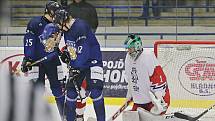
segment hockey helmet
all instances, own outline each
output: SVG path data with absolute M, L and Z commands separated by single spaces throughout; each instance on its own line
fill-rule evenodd
M 45 10 L 45 14 L 48 14 L 52 17 L 54 17 L 54 14 L 56 10 L 61 9 L 62 9 L 62 6 L 57 2 L 54 1 L 50 1 L 46 3 Z
M 142 47 L 143 49 L 142 45 L 142 41 L 140 37 L 134 34 L 132 34 L 128 35 L 128 36 L 124 43 L 125 47 L 125 48 L 129 49 L 133 48 L 133 51 L 128 53 L 131 55 L 129 56 L 136 58 L 137 55 L 141 52 L 142 52 Z
M 55 13 L 55 15 L 53 19 L 53 23 L 54 23 L 61 26 L 64 25 L 65 21 L 69 18 L 69 16 L 68 12 L 63 9 L 59 9 L 61 10 L 57 10 Z
M 59 32 L 59 28 L 54 24 L 52 23 L 50 23 L 46 25 L 44 29 L 42 34 L 38 37 L 40 37 L 40 40 L 45 40 L 53 36 L 53 34 L 55 34 Z
M 50 52 L 54 51 L 54 48 L 59 44 L 61 37 L 61 35 L 59 33 L 59 29 L 55 24 L 51 23 L 49 24 L 47 24 L 44 29 L 43 33 L 39 36 L 40 40 L 40 42 L 44 45 L 44 49 L 46 52 Z

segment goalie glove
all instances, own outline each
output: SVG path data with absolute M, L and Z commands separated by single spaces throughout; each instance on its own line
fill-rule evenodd
M 149 94 L 152 100 L 152 102 L 154 105 L 150 111 L 151 113 L 159 115 L 163 113 L 164 112 L 166 112 L 167 108 L 168 108 L 167 103 L 166 104 L 162 96 L 158 95 L 160 94 L 155 92 L 155 94 L 150 91 Z
M 31 65 L 33 61 L 30 59 L 26 57 L 24 57 L 21 65 L 21 71 L 24 73 L 29 72 L 27 71 L 32 70 L 32 66 Z

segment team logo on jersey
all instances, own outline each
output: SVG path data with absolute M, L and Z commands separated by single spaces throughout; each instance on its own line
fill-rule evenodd
M 44 24 L 40 23 L 39 22 L 39 26 L 42 26 Z
M 193 58 L 185 62 L 181 67 L 179 71 L 178 78 L 180 82 L 180 83 L 185 90 L 192 94 L 202 96 L 207 96 L 214 95 L 215 93 L 215 58 L 209 57 L 195 57 L 197 58 Z
M 96 64 L 97 62 L 97 60 L 95 60 L 91 61 L 92 64 Z
M 77 42 L 82 39 L 86 39 L 86 36 L 80 36 L 76 39 L 76 43 Z
M 139 92 L 139 87 L 137 83 L 139 79 L 138 78 L 137 71 L 136 67 L 132 67 L 131 74 L 131 80 L 132 78 L 131 82 L 135 85 L 133 85 L 133 90 Z
M 70 53 L 71 60 L 75 60 L 77 58 L 76 49 L 77 48 L 71 47 L 69 45 L 68 50 L 69 54 Z
M 71 60 L 75 60 L 77 58 L 76 49 L 77 51 L 76 47 L 76 43 L 74 41 L 68 40 L 67 39 L 66 43 L 68 51 L 70 54 L 70 56 Z
M 45 49 L 43 49 L 47 52 L 53 52 L 54 50 L 55 45 L 56 47 L 56 42 L 55 38 L 50 38 L 46 40 L 40 40 L 40 41 L 44 46 Z

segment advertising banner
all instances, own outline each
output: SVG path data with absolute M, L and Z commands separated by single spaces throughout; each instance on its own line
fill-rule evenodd
M 104 50 L 106 51 L 102 51 L 103 56 L 104 76 L 104 96 L 107 97 L 124 97 L 126 96 L 127 88 L 127 83 L 125 82 L 124 73 L 124 61 L 126 53 L 125 51 L 110 51 Z M 1 59 L 0 62 L 2 66 L 3 64 L 5 69 L 9 69 L 12 72 L 16 72 L 16 76 L 21 77 L 27 77 L 28 75 L 21 72 L 20 70 L 23 57 L 24 57 L 22 48 L 1 48 L 0 53 L 1 53 L 0 58 Z M 65 73 L 66 76 L 67 74 L 66 75 L 67 70 L 66 65 L 63 65 L 63 70 Z M 46 85 L 46 87 L 49 87 L 49 85 Z M 49 91 L 48 96 L 50 93 Z M 48 82 L 48 81 L 49 80 L 45 81 Z
M 126 96 L 127 88 L 127 82 L 126 84 L 125 79 L 124 72 L 125 74 L 124 67 L 124 62 L 126 54 L 126 52 L 124 51 L 103 51 L 102 54 L 103 54 L 103 58 L 104 74 L 104 95 L 108 97 L 124 97 Z

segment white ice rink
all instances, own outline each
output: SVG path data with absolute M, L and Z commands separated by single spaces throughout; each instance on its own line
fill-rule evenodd
M 95 118 L 96 116 L 94 112 L 93 105 L 89 105 L 86 107 L 85 114 L 85 120 L 87 121 L 88 116 L 89 117 L 91 117 Z M 120 106 L 107 106 L 105 107 L 106 109 L 106 117 L 108 121 L 109 117 L 115 113 L 119 107 Z M 53 113 L 55 117 L 54 119 L 56 119 L 56 121 L 61 121 L 60 118 L 57 108 L 55 104 L 50 104 L 51 107 L 53 111 Z M 114 121 L 122 121 L 122 119 L 121 115 Z M 132 108 L 130 107 L 126 108 L 128 109 Z
M 203 112 L 206 109 L 185 109 L 179 108 L 181 109 L 175 108 L 169 108 L 168 113 L 174 112 L 177 111 L 182 111 L 186 113 L 186 114 L 190 114 L 195 117 L 196 116 Z M 119 107 L 120 106 L 110 106 L 106 105 L 106 120 L 107 120 L 116 112 Z M 200 117 L 200 121 L 215 121 L 215 115 L 214 111 L 215 109 L 213 109 L 207 114 L 201 118 Z M 88 105 L 86 108 L 85 113 L 85 121 L 87 121 L 87 118 L 90 117 L 94 117 L 94 118 L 96 117 L 94 111 L 94 110 L 92 105 Z M 52 109 L 53 109 L 53 111 L 56 121 L 61 121 L 58 113 L 57 108 L 55 104 L 50 104 Z M 114 121 L 122 121 L 122 115 L 121 115 Z M 126 110 L 127 110 L 131 109 L 130 105 Z

